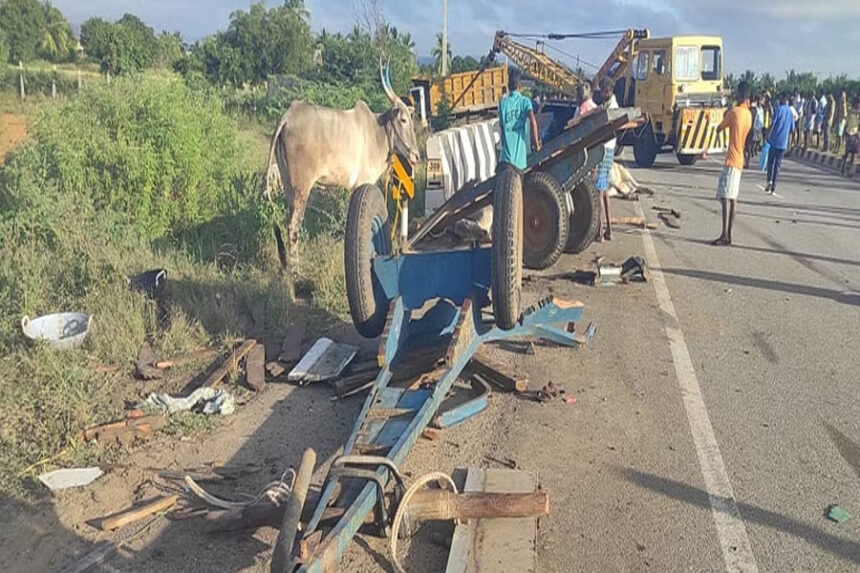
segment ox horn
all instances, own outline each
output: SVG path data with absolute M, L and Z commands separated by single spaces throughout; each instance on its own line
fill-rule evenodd
M 398 99 L 391 86 L 390 81 L 390 57 L 383 68 L 381 59 L 380 61 L 380 75 L 383 88 L 386 95 L 392 104 L 396 103 L 397 99 Z

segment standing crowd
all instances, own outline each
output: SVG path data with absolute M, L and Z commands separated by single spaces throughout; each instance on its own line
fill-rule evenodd
M 769 143 L 770 152 L 778 151 L 775 158 L 768 160 L 768 176 L 769 188 L 775 187 L 780 160 L 795 150 L 815 149 L 842 156 L 842 173 L 850 176 L 860 144 L 860 97 L 854 96 L 849 100 L 846 90 L 842 89 L 837 92 L 813 91 L 790 94 L 784 91 L 773 98 L 768 91 L 752 99 L 750 109 L 753 124 L 746 141 L 745 164 L 760 152 L 765 142 Z M 777 137 L 772 138 L 778 114 L 782 116 Z M 789 114 L 792 120 L 786 136 L 784 132 Z

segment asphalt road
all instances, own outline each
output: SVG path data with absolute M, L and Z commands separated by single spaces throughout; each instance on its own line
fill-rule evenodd
M 713 196 L 721 164 L 717 157 L 683 168 L 666 155 L 653 168 L 632 170 L 637 178 L 656 192 L 653 200 L 642 200 L 637 207 L 656 220 L 654 206 L 670 206 L 682 212 L 681 229 L 618 232 L 613 242 L 593 246 L 585 256 L 565 257 L 549 275 L 583 266 L 597 253 L 619 263 L 630 255 L 644 255 L 658 272 L 653 283 L 588 289 L 557 278 L 529 282 L 532 297 L 545 292 L 582 299 L 600 329 L 593 348 L 583 352 L 539 346 L 536 355 L 514 358 L 536 386 L 549 378 L 577 395 L 577 404 L 512 405 L 498 451 L 539 473 L 553 503 L 553 514 L 543 521 L 539 536 L 540 571 L 839 571 L 860 570 L 860 350 L 860 259 L 860 184 L 787 160 L 777 198 L 763 194 L 764 175 L 751 170 L 744 174 L 733 247 L 715 247 L 707 243 L 719 235 L 719 205 Z M 825 509 L 840 503 L 853 517 L 840 525 L 826 520 Z M 615 214 L 635 214 L 636 204 L 615 200 Z

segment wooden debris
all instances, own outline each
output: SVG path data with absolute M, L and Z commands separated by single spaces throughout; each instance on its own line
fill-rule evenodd
M 272 361 L 266 364 L 266 369 L 272 378 L 277 378 L 287 371 L 287 368 L 279 361 Z
M 162 361 L 156 362 L 154 367 L 161 369 L 168 369 L 206 360 L 214 360 L 219 354 L 218 350 L 205 348 L 197 350 L 189 354 Z
M 546 492 L 542 491 L 527 493 L 500 493 L 466 492 L 457 494 L 447 489 L 427 489 L 419 491 L 411 498 L 408 509 L 410 519 L 419 521 L 436 520 L 499 518 L 541 517 L 549 514 L 549 498 Z
M 425 428 L 420 435 L 424 438 L 431 441 L 438 441 L 442 436 L 441 430 L 433 428 Z
M 294 309 L 296 311 L 295 318 L 286 335 L 282 343 L 281 351 L 278 360 L 286 364 L 292 364 L 298 362 L 302 355 L 301 348 L 305 335 L 308 319 L 308 309 L 307 305 L 297 303 Z
M 246 381 L 248 385 L 257 392 L 262 392 L 265 388 L 265 348 L 258 344 L 251 349 L 246 360 Z
M 172 507 L 178 500 L 178 495 L 171 495 L 169 496 L 164 496 L 137 508 L 132 508 L 102 520 L 99 526 L 102 531 L 109 531 L 123 527 L 141 520 L 151 515 L 159 513 Z
M 469 364 L 469 368 L 475 372 L 484 376 L 487 380 L 505 391 L 514 392 L 523 392 L 527 390 L 528 386 L 528 379 L 514 373 L 507 367 L 494 359 L 483 349 L 479 349 L 472 358 Z
M 237 369 L 240 362 L 256 344 L 256 340 L 252 339 L 245 340 L 237 349 L 235 349 L 219 368 L 214 371 L 200 387 L 216 387 L 230 371 Z
M 79 435 L 80 439 L 87 441 L 95 440 L 102 444 L 109 443 L 115 441 L 119 443 L 127 444 L 137 438 L 146 439 L 151 435 L 153 430 L 160 428 L 164 423 L 164 414 L 152 414 L 123 420 L 99 426 L 82 431 Z
M 342 378 L 330 383 L 338 398 L 346 397 L 347 395 L 351 395 L 352 391 L 363 387 L 369 383 L 372 385 L 376 377 L 377 373 L 365 372 Z
M 84 573 L 102 564 L 116 553 L 119 546 L 115 542 L 104 541 L 96 545 L 94 549 L 86 554 L 80 559 L 68 567 L 62 570 L 62 573 Z
M 474 519 L 456 525 L 445 573 L 469 573 L 481 571 L 492 571 L 496 573 L 518 573 L 524 571 L 533 571 L 537 570 L 536 549 L 537 526 L 535 516 L 503 519 Z M 464 493 L 477 492 L 515 494 L 534 494 L 536 490 L 536 477 L 532 474 L 518 470 L 469 468 Z M 501 561 L 499 555 L 505 555 Z
M 316 530 L 307 537 L 300 540 L 299 545 L 297 558 L 299 563 L 305 563 L 309 561 L 319 545 L 322 539 L 322 530 Z

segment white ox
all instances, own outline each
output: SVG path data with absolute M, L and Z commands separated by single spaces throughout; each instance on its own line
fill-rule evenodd
M 271 175 L 272 163 L 276 161 L 287 202 L 292 207 L 288 223 L 288 257 L 276 226 L 276 232 L 281 263 L 295 269 L 298 261 L 298 247 L 299 233 L 310 193 L 315 184 L 346 188 L 350 193 L 362 184 L 376 183 L 389 168 L 392 155 L 398 151 L 415 164 L 420 160 L 411 111 L 396 95 L 391 87 L 387 68 L 383 71 L 380 65 L 380 72 L 383 88 L 393 107 L 381 114 L 373 113 L 364 101 L 358 101 L 351 110 L 340 110 L 294 101 L 282 117 L 272 138 L 267 166 L 267 194 L 270 194 L 273 179 Z

